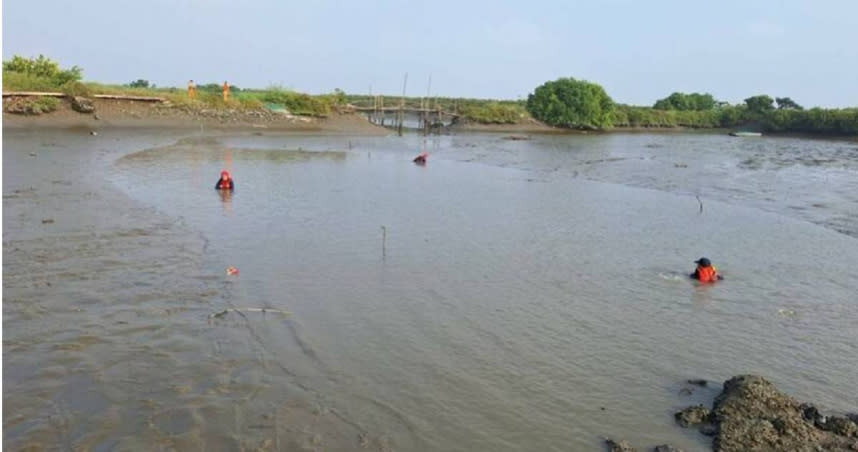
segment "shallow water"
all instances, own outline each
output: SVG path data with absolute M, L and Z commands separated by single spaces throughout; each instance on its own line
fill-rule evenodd
M 770 138 L 746 140 L 710 135 L 536 136 L 526 141 L 507 141 L 501 135 L 473 134 L 435 138 L 279 136 L 192 137 L 179 141 L 117 131 L 97 138 L 19 134 L 4 138 L 4 445 L 61 444 L 99 449 L 148 447 L 352 450 L 360 446 L 382 450 L 585 450 L 597 448 L 601 437 L 622 437 L 642 448 L 667 442 L 692 450 L 705 449 L 708 439 L 673 425 L 672 412 L 688 404 L 709 401 L 719 388 L 696 389 L 691 396 L 678 395 L 687 377 L 721 381 L 737 373 L 762 373 L 795 397 L 838 412 L 858 409 L 853 376 L 858 365 L 855 295 L 858 289 L 858 146 L 854 143 Z M 711 258 L 728 279 L 722 284 L 699 287 L 684 276 L 701 254 Z M 25 174 L 44 174 L 43 155 L 57 156 L 57 175 L 38 175 L 56 190 L 28 195 Z M 234 172 L 237 190 L 226 198 L 212 189 L 221 167 Z M 425 148 L 431 155 L 427 167 L 414 166 L 409 159 Z M 246 308 L 286 309 L 291 315 L 240 311 Z M 239 277 L 225 276 L 227 266 L 239 267 Z M 57 222 L 40 225 L 37 218 L 52 215 Z M 60 157 L 50 142 L 68 147 Z

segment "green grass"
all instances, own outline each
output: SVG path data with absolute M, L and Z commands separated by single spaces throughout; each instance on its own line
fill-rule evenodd
M 56 110 L 58 106 L 60 101 L 56 98 L 52 97 L 39 97 L 41 98 L 32 99 L 33 108 L 40 113 L 45 113 L 52 112 Z
M 331 95 L 314 96 L 276 88 L 265 90 L 242 90 L 238 92 L 232 92 L 228 100 L 224 102 L 221 92 L 217 92 L 197 89 L 194 100 L 189 98 L 186 89 L 172 88 L 134 88 L 126 86 L 102 84 L 87 81 L 86 85 L 92 94 L 102 94 L 163 97 L 173 105 L 178 107 L 196 110 L 203 109 L 229 109 L 258 110 L 265 109 L 267 104 L 272 104 L 284 107 L 295 115 L 328 116 L 335 105 Z
M 485 99 L 439 97 L 427 99 L 419 97 L 406 97 L 402 99 L 398 96 L 383 96 L 383 103 L 385 107 L 399 107 L 401 100 L 405 108 L 440 108 L 446 112 L 458 112 L 464 119 L 484 124 L 516 124 L 531 117 L 524 107 L 524 101 Z M 375 96 L 361 95 L 347 95 L 346 100 L 353 105 L 364 107 L 371 107 L 375 105 Z
M 61 86 L 61 91 L 68 96 L 81 97 L 89 97 L 93 94 L 86 84 L 76 81 L 72 81 L 68 82 Z
M 245 90 L 238 94 L 239 99 L 243 99 L 248 102 L 253 101 L 274 106 L 281 106 L 296 115 L 321 116 L 326 116 L 330 114 L 334 106 L 334 101 L 327 95 L 317 96 L 313 96 L 306 94 L 278 88 L 271 88 L 267 90 Z
M 3 71 L 3 91 L 39 91 L 56 92 L 60 91 L 60 87 L 56 83 L 54 79 L 46 77 L 42 77 L 30 74 L 8 71 Z
M 295 114 L 323 117 L 347 103 L 359 106 L 373 106 L 375 96 L 361 95 L 347 95 L 337 90 L 331 94 L 311 95 L 276 87 L 260 90 L 246 89 L 234 92 L 226 102 L 219 91 L 197 90 L 195 100 L 189 99 L 185 88 L 133 88 L 128 86 L 74 81 L 61 84 L 58 78 L 3 70 L 3 91 L 30 91 L 59 92 L 83 97 L 100 94 L 164 97 L 173 107 L 197 111 L 208 109 L 262 110 L 267 107 L 280 106 Z M 618 104 L 612 114 L 614 127 L 685 127 L 702 128 L 737 127 L 750 120 L 760 123 L 765 131 L 778 132 L 796 132 L 829 135 L 858 135 L 858 109 L 775 110 L 754 116 L 745 106 L 730 106 L 703 111 L 682 111 L 664 110 Z M 485 124 L 515 124 L 530 118 L 523 101 L 439 97 L 427 100 L 419 97 L 407 97 L 403 100 L 406 108 L 440 108 L 447 112 L 458 112 L 464 120 Z M 13 105 L 23 114 L 41 114 L 56 110 L 60 101 L 54 98 L 23 99 Z M 400 96 L 384 96 L 384 106 L 393 107 L 400 105 Z
M 369 96 L 348 96 L 339 91 L 321 95 L 311 95 L 277 87 L 260 90 L 246 89 L 233 93 L 228 101 L 224 102 L 220 92 L 197 90 L 194 101 L 188 98 L 186 89 L 173 87 L 141 88 L 92 82 L 71 82 L 59 87 L 54 79 L 7 71 L 3 71 L 3 91 L 40 91 L 63 92 L 69 95 L 84 96 L 99 94 L 163 97 L 176 107 L 194 110 L 209 109 L 229 109 L 260 110 L 272 105 L 288 109 L 292 114 L 322 117 L 330 115 L 333 110 L 347 103 L 359 105 L 372 105 L 373 98 Z M 431 102 L 425 102 L 425 106 L 438 106 L 448 112 L 457 111 L 466 119 L 485 124 L 505 124 L 516 123 L 529 116 L 523 107 L 523 102 L 473 99 L 433 98 Z M 421 107 L 421 98 L 405 98 L 406 106 L 412 108 Z M 399 97 L 385 97 L 387 106 L 399 105 Z
M 60 101 L 59 99 L 52 97 L 30 97 L 11 101 L 13 102 L 6 106 L 6 110 L 17 114 L 34 115 L 38 115 L 55 111 L 59 105 Z
M 465 104 L 459 109 L 464 118 L 483 124 L 515 124 L 530 116 L 523 107 L 515 104 L 494 102 L 477 104 Z

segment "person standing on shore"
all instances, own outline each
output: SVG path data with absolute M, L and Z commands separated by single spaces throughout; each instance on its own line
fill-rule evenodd
M 223 100 L 225 102 L 227 102 L 229 95 L 229 85 L 227 81 L 226 80 L 223 84 L 222 88 Z
M 189 99 L 193 100 L 195 97 L 195 85 L 193 80 L 189 80 L 187 90 L 188 88 L 188 95 Z

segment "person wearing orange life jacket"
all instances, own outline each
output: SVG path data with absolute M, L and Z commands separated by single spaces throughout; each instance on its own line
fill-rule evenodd
M 220 178 L 215 185 L 215 189 L 220 190 L 230 190 L 230 191 L 234 190 L 234 181 L 231 177 L 230 173 L 226 170 L 222 170 Z
M 689 275 L 692 279 L 696 279 L 704 283 L 714 282 L 719 280 L 723 280 L 723 277 L 717 273 L 717 269 L 712 265 L 710 260 L 706 257 L 702 257 L 696 261 L 697 267 L 694 272 Z

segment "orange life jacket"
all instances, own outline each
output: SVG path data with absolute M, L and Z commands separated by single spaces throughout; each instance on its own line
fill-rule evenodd
M 714 266 L 707 267 L 697 267 L 697 273 L 699 281 L 704 283 L 709 282 L 713 282 L 717 281 L 717 274 L 716 270 Z

